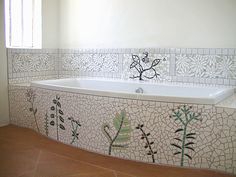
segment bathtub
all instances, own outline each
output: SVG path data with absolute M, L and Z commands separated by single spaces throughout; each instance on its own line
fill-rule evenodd
M 38 81 L 33 81 L 30 86 L 52 90 L 93 95 L 115 97 L 122 98 L 137 99 L 154 101 L 169 102 L 181 103 L 204 104 L 216 104 L 235 93 L 233 88 L 222 87 L 199 86 L 168 84 L 158 83 L 149 83 L 141 81 L 132 81 L 114 80 L 91 78 L 71 78 L 67 79 L 48 80 Z M 136 93 L 141 91 L 143 93 Z
M 236 109 L 223 108 L 215 104 L 229 96 L 234 92 L 233 88 L 225 87 L 193 86 L 195 85 L 173 83 L 169 84 L 132 81 L 113 80 L 94 78 L 72 78 L 70 79 L 64 79 L 37 81 L 32 82 L 31 85 L 13 88 L 9 93 L 11 119 L 11 123 L 20 126 L 31 128 L 47 137 L 72 146 L 89 151 L 118 158 L 150 163 L 195 168 L 203 168 L 223 171 L 236 174 L 236 156 L 234 156 L 236 115 Z M 143 89 L 143 93 L 136 93 L 136 91 L 141 92 Z

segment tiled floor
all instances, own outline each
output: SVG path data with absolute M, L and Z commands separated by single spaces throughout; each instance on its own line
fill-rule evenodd
M 31 130 L 14 126 L 13 125 L 0 128 L 0 177 L 228 177 L 232 175 L 207 170 L 189 169 L 161 166 L 141 163 L 118 159 L 100 155 L 75 148 L 48 139 L 38 134 Z

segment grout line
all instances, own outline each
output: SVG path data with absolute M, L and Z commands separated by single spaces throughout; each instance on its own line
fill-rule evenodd
M 113 169 L 107 168 L 97 165 L 87 162 L 76 159 L 70 158 L 72 157 L 68 157 L 66 156 L 61 154 L 57 154 L 57 153 L 46 150 L 45 151 L 53 154 L 60 157 L 64 157 L 63 158 L 75 161 L 88 165 L 96 167 L 102 169 L 112 172 L 116 171 L 115 170 Z M 136 176 L 126 173 L 125 173 L 121 171 L 117 171 L 118 172 L 124 174 L 126 174 L 132 177 L 136 177 Z
M 116 172 L 117 171 L 113 170 L 113 173 L 115 177 L 118 177 Z
M 39 160 L 41 156 L 42 151 L 41 149 L 38 155 L 37 161 L 36 161 L 34 170 L 33 171 L 34 175 L 33 173 L 34 176 L 32 177 L 35 177 L 37 169 L 38 163 L 39 165 Z

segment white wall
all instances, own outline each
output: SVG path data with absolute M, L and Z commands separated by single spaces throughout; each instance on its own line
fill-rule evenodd
M 42 27 L 43 25 L 42 34 L 42 47 L 45 48 L 58 48 L 59 38 L 59 2 L 61 1 L 57 0 L 42 0 Z
M 9 122 L 9 117 L 8 98 L 8 89 L 7 72 L 7 61 L 5 43 L 4 37 L 5 39 L 4 30 L 4 0 L 0 0 L 0 126 L 3 126 L 8 124 Z
M 60 0 L 60 30 L 59 34 L 60 38 L 59 43 L 60 48 L 104 48 L 149 47 L 179 47 L 232 48 L 236 48 L 236 0 Z

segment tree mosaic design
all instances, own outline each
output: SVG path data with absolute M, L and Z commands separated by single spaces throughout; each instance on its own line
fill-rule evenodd
M 37 130 L 40 134 L 40 132 L 36 116 L 37 112 L 37 108 L 35 107 L 35 103 L 36 95 L 33 89 L 27 89 L 26 94 L 27 102 L 31 103 L 30 104 L 30 106 L 29 110 L 33 115 L 33 117 L 35 122 L 36 128 L 37 126 Z
M 113 132 L 112 134 L 111 129 L 111 128 L 109 124 L 104 124 L 102 127 L 103 134 L 105 135 L 109 142 L 109 147 L 108 154 L 111 155 L 112 149 L 115 148 L 119 148 L 121 149 L 126 148 L 128 147 L 128 143 L 130 139 L 131 135 L 130 135 L 132 130 L 130 124 L 130 122 L 126 116 L 126 114 L 125 110 L 122 110 L 120 114 L 118 112 L 116 115 L 114 119 L 113 120 L 113 125 L 115 129 L 115 133 Z M 114 136 L 111 135 L 114 134 Z
M 193 146 L 195 145 L 194 141 L 196 138 L 196 133 L 194 132 L 188 132 L 187 127 L 188 129 L 189 124 L 195 120 L 196 121 L 202 120 L 199 118 L 201 114 L 200 113 L 196 113 L 192 111 L 192 106 L 182 105 L 184 106 L 179 106 L 175 111 L 173 108 L 171 117 L 169 118 L 174 118 L 174 120 L 179 122 L 181 123 L 181 127 L 174 131 L 177 136 L 178 137 L 174 138 L 175 142 L 170 145 L 176 148 L 176 153 L 175 151 L 174 155 L 180 155 L 181 159 L 180 167 L 181 166 L 183 166 L 185 158 L 192 160 L 192 158 L 188 151 L 195 151 Z
M 160 63 L 161 59 L 154 59 L 151 64 L 149 64 L 148 68 L 147 66 L 145 67 L 150 61 L 149 57 L 149 53 L 148 52 L 144 52 L 143 54 L 144 56 L 145 57 L 141 58 L 137 55 L 132 54 L 132 59 L 133 61 L 130 66 L 130 69 L 135 69 L 137 72 L 137 74 L 130 77 L 130 78 L 135 79 L 144 80 L 143 77 L 147 79 L 149 79 L 158 78 L 156 77 L 160 75 L 159 72 L 158 74 L 155 67 Z M 152 71 L 152 75 L 150 76 L 144 74 L 148 72 L 148 71 Z M 165 58 L 164 60 L 166 60 Z
M 146 133 L 143 128 L 144 126 L 144 124 L 137 124 L 139 125 L 135 128 L 141 131 L 142 135 L 141 134 L 141 139 L 145 141 L 145 145 L 144 148 L 148 150 L 147 155 L 150 156 L 151 156 L 153 164 L 154 162 L 155 164 L 155 159 L 154 155 L 157 154 L 157 151 L 154 151 L 152 146 L 154 143 L 154 142 L 149 140 L 149 136 L 151 135 L 150 133 Z
M 70 143 L 71 144 L 73 144 L 77 139 L 78 141 L 78 134 L 79 136 L 78 129 L 80 126 L 81 128 L 81 125 L 79 121 L 78 120 L 74 120 L 74 118 L 72 117 L 70 117 L 67 119 L 71 121 L 72 135 L 72 139 Z
M 53 106 L 50 107 L 52 108 L 50 108 L 52 112 L 50 115 L 51 119 L 50 124 L 51 126 L 55 126 L 56 128 L 57 140 L 59 140 L 59 129 L 64 130 L 65 130 L 65 128 L 63 124 L 64 124 L 64 120 L 63 116 L 64 114 L 61 108 L 60 98 L 57 94 L 55 99 L 53 99 Z

